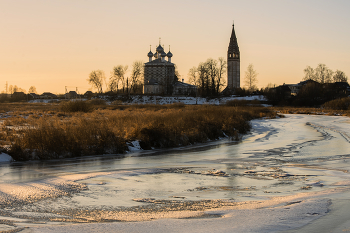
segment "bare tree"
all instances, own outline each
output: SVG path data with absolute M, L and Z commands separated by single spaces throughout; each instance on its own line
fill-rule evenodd
M 315 77 L 316 81 L 320 82 L 321 83 L 328 83 L 332 82 L 332 79 L 333 71 L 327 68 L 328 67 L 324 64 L 319 64 L 315 70 Z
M 218 73 L 217 82 L 216 86 L 217 84 L 216 90 L 217 88 L 217 95 L 219 92 L 221 87 L 224 85 L 224 81 L 223 77 L 226 72 L 227 67 L 227 63 L 225 59 L 223 57 L 219 57 L 218 60 Z
M 256 85 L 258 81 L 256 77 L 257 77 L 258 73 L 254 70 L 254 68 L 253 64 L 249 64 L 245 73 L 245 78 L 244 83 L 245 81 L 245 86 L 251 91 L 253 91 L 257 89 L 257 87 Z
M 128 68 L 127 64 L 126 66 L 119 65 L 114 67 L 112 73 L 111 71 L 111 75 L 109 83 L 109 89 L 112 91 L 118 90 L 119 86 L 120 82 L 121 83 L 123 90 L 123 94 L 125 89 L 126 83 L 125 75 Z
M 335 82 L 347 82 L 347 78 L 348 79 L 344 72 L 339 70 L 335 70 L 337 71 L 334 73 L 333 80 Z
M 215 95 L 216 93 L 216 80 L 218 75 L 217 60 L 210 58 L 208 58 L 205 64 L 207 71 L 209 79 L 207 83 L 207 94 L 211 95 Z
M 13 92 L 18 92 L 19 90 L 19 89 L 16 84 L 13 88 Z
M 197 67 L 192 67 L 189 71 L 188 75 L 190 83 L 198 87 L 198 91 L 201 96 L 214 96 L 219 94 L 220 89 L 223 85 L 224 82 L 223 77 L 226 70 L 227 64 L 224 58 L 221 57 L 217 60 L 210 58 L 205 62 L 200 63 Z
M 95 88 L 96 88 L 99 93 L 102 93 L 103 91 L 103 83 L 104 83 L 106 78 L 104 72 L 101 70 L 96 70 L 91 72 L 88 79 L 86 80 Z
M 309 80 L 317 81 L 316 80 L 315 71 L 312 67 L 308 66 L 304 69 L 304 71 L 305 75 L 303 79 L 304 81 Z
M 137 87 L 142 85 L 143 67 L 144 63 L 141 61 L 135 61 L 133 64 L 133 66 L 131 76 L 131 88 L 135 94 Z
M 35 86 L 31 86 L 28 91 L 28 93 L 37 93 L 36 87 Z
M 196 67 L 192 67 L 189 71 L 188 73 L 188 77 L 189 83 L 193 85 L 197 85 L 197 69 Z

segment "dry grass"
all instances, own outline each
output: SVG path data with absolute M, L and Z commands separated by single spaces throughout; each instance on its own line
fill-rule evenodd
M 92 112 L 70 111 L 62 112 L 61 106 L 49 107 L 41 111 L 31 110 L 26 106 L 21 116 L 14 115 L 4 121 L 0 136 L 1 144 L 11 144 L 8 152 L 15 160 L 44 159 L 101 154 L 107 153 L 111 154 L 124 153 L 127 149 L 127 142 L 138 140 L 143 149 L 175 147 L 217 139 L 226 135 L 233 138 L 238 139 L 240 135 L 250 130 L 249 121 L 254 118 L 267 117 L 271 118 L 275 117 L 276 113 L 266 108 L 256 107 L 210 106 L 186 106 L 182 104 L 173 104 L 171 105 L 132 105 L 128 106 L 122 105 L 99 105 L 94 107 Z
M 301 114 L 320 115 L 331 115 L 340 116 L 338 115 L 345 116 L 350 116 L 350 110 L 338 110 L 322 108 L 306 108 L 288 107 L 272 107 L 271 109 L 272 111 L 276 111 L 281 114 Z

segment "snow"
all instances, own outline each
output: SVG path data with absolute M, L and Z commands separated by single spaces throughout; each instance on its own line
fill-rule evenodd
M 128 146 L 129 152 L 132 152 L 141 151 L 142 149 L 139 143 L 139 141 L 132 141 Z
M 11 162 L 13 160 L 11 156 L 5 153 L 1 153 L 0 156 L 0 162 Z
M 325 185 L 321 191 L 299 193 L 294 195 L 274 197 L 270 199 L 263 199 L 256 201 L 238 201 L 236 206 L 205 211 L 176 211 L 147 213 L 133 216 L 131 212 L 122 213 L 126 219 L 136 218 L 131 222 L 91 223 L 54 226 L 50 225 L 34 226 L 23 230 L 24 233 L 46 232 L 50 233 L 61 232 L 158 232 L 279 232 L 304 226 L 314 220 L 326 215 L 330 206 L 332 196 L 349 191 L 349 174 L 336 170 L 329 170 L 331 177 L 341 174 L 344 180 L 337 183 L 338 187 L 330 188 L 330 182 L 317 179 L 321 177 L 310 177 L 310 186 L 321 186 Z M 286 115 L 286 118 L 272 120 L 262 119 L 252 121 L 254 130 L 250 135 L 246 135 L 244 141 L 240 145 L 240 150 L 246 152 L 243 147 L 252 147 L 251 150 L 265 147 L 267 151 L 272 148 L 288 148 L 290 144 L 300 145 L 306 147 L 302 142 L 313 144 L 320 139 L 320 132 L 325 129 L 329 133 L 323 137 L 333 137 L 330 133 L 335 132 L 348 140 L 350 129 L 349 119 L 345 117 L 330 116 Z M 102 173 L 88 174 L 68 175 L 41 181 L 40 186 L 36 183 L 31 183 L 25 187 L 12 184 L 1 185 L 0 192 L 4 194 L 11 195 L 18 200 L 26 200 L 23 195 L 38 193 L 39 187 L 43 194 L 34 198 L 56 197 L 55 193 L 68 191 L 57 187 L 67 184 L 76 185 L 75 181 L 101 175 Z M 315 149 L 316 154 L 311 151 L 317 158 L 322 154 L 340 155 L 341 144 L 333 146 L 327 144 L 328 140 L 323 140 L 324 146 Z M 128 146 L 130 150 L 139 150 L 139 143 L 135 141 Z M 141 198 L 136 201 L 151 202 L 150 198 Z M 221 174 L 222 170 L 216 169 L 212 173 Z M 305 154 L 297 155 L 311 157 L 305 149 Z M 73 188 L 83 190 L 84 185 Z M 248 170 L 244 173 L 252 173 L 256 170 Z M 287 176 L 291 170 L 283 174 Z M 320 178 L 325 179 L 326 173 Z M 140 218 L 147 216 L 146 220 Z M 236 154 L 242 156 L 241 152 Z M 105 174 L 112 174 L 112 171 Z M 310 127 L 315 127 L 317 131 Z M 264 156 L 268 156 L 265 152 Z
M 255 206 L 253 205 L 247 208 L 241 209 L 239 207 L 233 210 L 227 210 L 223 209 L 203 212 L 200 216 L 192 216 L 182 219 L 180 218 L 188 214 L 180 212 L 178 217 L 172 218 L 160 219 L 152 221 L 132 222 L 94 223 L 81 224 L 65 226 L 45 226 L 31 227 L 30 229 L 21 231 L 25 233 L 40 233 L 73 232 L 77 233 L 96 232 L 151 232 L 155 233 L 162 232 L 251 232 L 278 232 L 291 229 L 291 224 L 294 228 L 302 226 L 318 218 L 326 213 L 330 204 L 329 199 L 325 198 L 318 198 L 300 199 L 300 196 L 292 196 L 281 200 L 277 199 L 269 202 L 271 206 L 259 207 L 259 203 Z M 287 203 L 279 206 L 272 206 L 282 202 Z
M 134 104 L 159 104 L 161 105 L 166 104 L 183 103 L 187 105 L 204 104 L 211 104 L 215 105 L 224 104 L 228 101 L 233 100 L 255 100 L 264 101 L 266 100 L 264 96 L 260 95 L 255 95 L 257 96 L 248 96 L 242 97 L 234 96 L 218 98 L 210 99 L 199 97 L 172 97 L 150 96 L 131 96 L 131 100 L 127 103 Z

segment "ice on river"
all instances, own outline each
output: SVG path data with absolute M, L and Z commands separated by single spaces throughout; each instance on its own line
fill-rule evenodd
M 50 162 L 25 164 L 21 163 L 3 164 L 0 168 L 0 203 L 3 207 L 0 219 L 13 220 L 5 227 L 30 227 L 22 232 L 131 232 L 209 232 L 213 231 L 226 232 L 276 232 L 298 228 L 327 214 L 333 203 L 349 194 L 350 180 L 349 171 L 350 151 L 349 142 L 350 122 L 348 117 L 330 116 L 288 115 L 284 118 L 252 120 L 253 130 L 240 143 L 225 140 L 170 150 L 131 153 L 123 157 L 101 156 L 70 159 Z M 85 224 L 72 225 L 66 222 Z M 38 222 L 47 222 L 38 226 Z

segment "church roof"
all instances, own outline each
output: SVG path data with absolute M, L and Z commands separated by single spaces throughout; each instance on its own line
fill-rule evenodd
M 165 63 L 167 65 L 172 65 L 174 64 L 170 62 L 165 60 L 163 61 L 162 62 L 161 58 L 156 58 L 158 59 L 155 59 L 149 62 L 145 63 L 146 64 L 164 64 Z
M 228 49 L 228 53 L 239 54 L 239 49 L 237 40 L 234 28 L 234 25 L 232 25 L 233 27 L 232 26 L 232 31 L 229 45 Z

